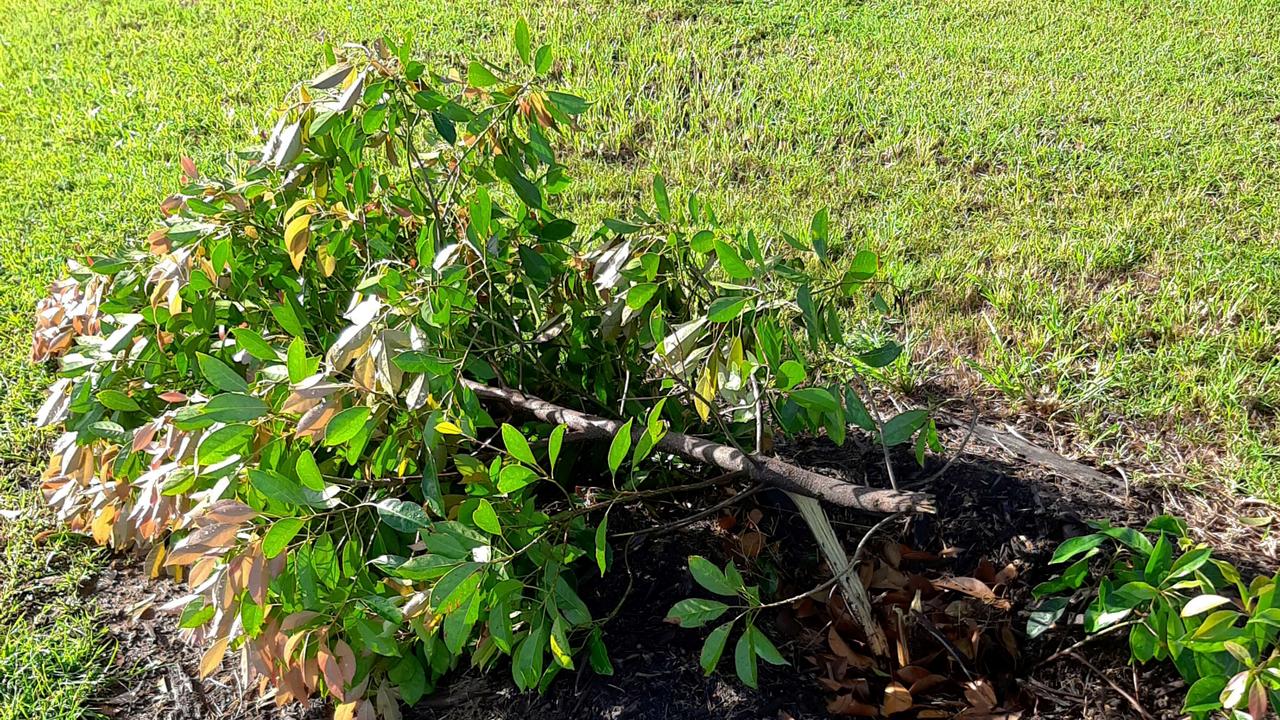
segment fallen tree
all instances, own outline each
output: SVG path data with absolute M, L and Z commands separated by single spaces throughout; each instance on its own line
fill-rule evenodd
M 714 466 L 724 471 L 741 473 L 752 479 L 775 487 L 836 505 L 874 513 L 917 512 L 933 512 L 932 498 L 926 494 L 860 486 L 812 472 L 774 457 L 753 455 L 723 444 L 674 432 L 667 432 L 654 448 L 693 461 Z M 623 428 L 624 422 L 589 415 L 562 407 L 511 389 L 496 388 L 464 379 L 463 383 L 481 398 L 495 401 L 554 425 L 563 425 L 593 439 L 610 440 Z M 639 438 L 644 431 L 638 429 L 633 432 Z
M 611 672 L 602 619 L 592 617 L 577 589 L 611 565 L 609 508 L 702 485 L 678 485 L 680 475 L 709 464 L 792 492 L 864 627 L 873 654 L 886 652 L 861 587 L 817 500 L 876 513 L 929 512 L 929 497 L 892 488 L 863 488 L 791 465 L 766 453 L 776 435 L 820 431 L 839 444 L 853 425 L 887 446 L 913 442 L 918 457 L 940 449 L 934 424 L 922 409 L 882 419 L 862 403 L 859 376 L 900 361 L 873 252 L 835 246 L 824 210 L 799 234 L 728 227 L 693 193 L 674 203 L 660 175 L 653 178 L 651 203 L 587 231 L 557 213 L 556 199 L 571 182 L 554 142 L 590 105 L 579 97 L 541 88 L 554 63 L 549 46 L 533 48 L 521 23 L 512 68 L 481 62 L 434 74 L 406 46 L 345 47 L 326 72 L 294 89 L 261 149 L 230 157 L 223 177 L 208 175 L 184 158 L 182 189 L 162 202 L 163 226 L 126 254 L 78 261 L 38 309 L 32 359 L 60 364 L 39 423 L 61 427 L 42 488 L 64 521 L 113 547 L 145 549 L 150 570 L 184 579 L 192 590 L 179 604 L 182 627 L 208 647 L 201 670 L 214 670 L 229 649 L 241 654 L 246 683 L 276 688 L 280 703 L 324 693 L 338 702 L 338 717 L 396 716 L 396 701 L 416 702 L 464 657 L 485 668 L 507 655 L 520 688 L 541 688 L 584 658 L 600 673 Z M 703 580 L 745 601 L 736 669 L 750 684 L 757 659 L 777 659 L 752 619 L 763 601 L 734 567 L 709 573 Z M 565 439 L 569 432 L 609 444 L 603 465 Z M 680 623 L 712 618 L 709 603 L 692 601 Z M 708 638 L 723 645 L 729 626 Z

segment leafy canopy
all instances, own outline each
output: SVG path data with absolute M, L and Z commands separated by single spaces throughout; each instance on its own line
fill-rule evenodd
M 397 700 L 414 703 L 464 657 L 484 668 L 506 656 L 520 688 L 540 688 L 584 659 L 598 672 L 611 672 L 600 624 L 579 595 L 585 581 L 610 567 L 606 509 L 644 484 L 663 484 L 676 459 L 653 452 L 668 429 L 701 433 L 755 450 L 775 433 L 823 430 L 840 443 L 849 424 L 880 432 L 849 380 L 854 374 L 897 361 L 900 346 L 862 347 L 857 364 L 833 365 L 826 350 L 850 342 L 850 309 L 889 310 L 874 284 L 877 256 L 858 250 L 839 282 L 817 285 L 810 269 L 836 260 L 825 210 L 798 236 L 767 237 L 723 226 L 695 194 L 678 200 L 656 176 L 649 206 L 587 230 L 560 214 L 558 199 L 571 181 L 555 147 L 589 102 L 542 86 L 554 63 L 551 47 L 534 47 L 520 22 L 512 67 L 479 61 L 437 73 L 411 57 L 409 45 L 347 46 L 324 73 L 294 88 L 262 149 L 233 155 L 215 177 L 184 159 L 182 189 L 162 202 L 163 223 L 139 249 L 78 264 L 39 307 L 32 359 L 60 361 L 40 423 L 62 426 L 42 488 L 63 519 L 113 547 L 148 546 L 150 569 L 183 577 L 190 587 L 180 624 L 209 646 L 201 671 L 216 669 L 227 649 L 239 651 L 260 687 L 275 686 L 281 703 L 323 692 L 337 701 L 339 717 L 395 716 Z M 508 386 L 627 424 L 608 449 L 606 467 L 559 428 L 494 414 L 462 380 Z M 913 411 L 885 422 L 883 440 L 936 446 L 936 432 L 924 412 Z M 773 658 L 767 639 L 749 626 L 743 663 Z

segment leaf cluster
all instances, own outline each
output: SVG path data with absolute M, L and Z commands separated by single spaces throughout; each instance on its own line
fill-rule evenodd
M 1212 548 L 1189 538 L 1184 520 L 1160 515 L 1139 531 L 1102 522 L 1091 523 L 1095 532 L 1066 540 L 1057 548 L 1050 563 L 1067 567 L 1032 591 L 1042 600 L 1030 616 L 1026 633 L 1034 638 L 1052 627 L 1072 605 L 1078 589 L 1087 588 L 1083 621 L 1086 634 L 1100 633 L 1127 626 L 1131 659 L 1137 662 L 1171 661 L 1188 685 L 1183 712 L 1199 719 L 1223 712 L 1230 717 L 1260 719 L 1280 700 L 1280 607 L 1275 596 L 1280 577 L 1258 577 L 1246 585 L 1235 565 L 1212 556 Z

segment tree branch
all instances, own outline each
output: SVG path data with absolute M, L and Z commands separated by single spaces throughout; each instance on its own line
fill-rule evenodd
M 747 454 L 725 445 L 675 432 L 667 432 L 656 448 L 692 461 L 715 466 L 727 472 L 743 472 L 752 480 L 842 506 L 870 512 L 893 513 L 908 511 L 932 513 L 934 509 L 932 496 L 923 493 L 903 492 L 856 485 L 803 469 L 776 458 Z M 481 398 L 520 410 L 546 422 L 564 425 L 591 438 L 611 439 L 622 426 L 620 422 L 571 410 L 512 389 L 496 388 L 462 378 L 461 383 Z

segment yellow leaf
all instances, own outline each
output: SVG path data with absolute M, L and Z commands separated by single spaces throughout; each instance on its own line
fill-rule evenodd
M 328 244 L 317 247 L 317 259 L 324 277 L 330 277 L 334 272 L 336 265 L 336 259 L 330 254 Z
M 703 371 L 695 388 L 696 394 L 694 400 L 695 409 L 703 422 L 708 422 L 712 408 L 710 403 L 716 395 L 718 390 L 717 373 L 714 362 L 708 362 Z
M 284 222 L 287 226 L 296 215 L 301 211 L 315 205 L 315 200 L 311 198 L 303 198 L 294 202 L 287 210 L 284 216 Z
M 153 579 L 160 577 L 163 568 L 166 551 L 165 543 L 157 542 L 154 545 L 148 556 L 146 564 L 148 573 L 148 577 Z
M 243 231 L 245 235 L 251 239 L 256 239 L 260 236 L 255 226 L 250 225 L 246 225 Z
M 114 506 L 106 506 L 101 513 L 96 516 L 92 524 L 92 534 L 96 542 L 101 545 L 105 545 L 110 537 L 114 522 L 118 514 L 118 509 Z
M 310 226 L 311 214 L 304 214 L 294 218 L 287 224 L 284 236 L 285 247 L 295 270 L 299 270 L 310 239 Z
M 441 434 L 446 435 L 462 435 L 462 429 L 457 425 L 448 421 L 441 421 L 435 426 L 435 430 Z

